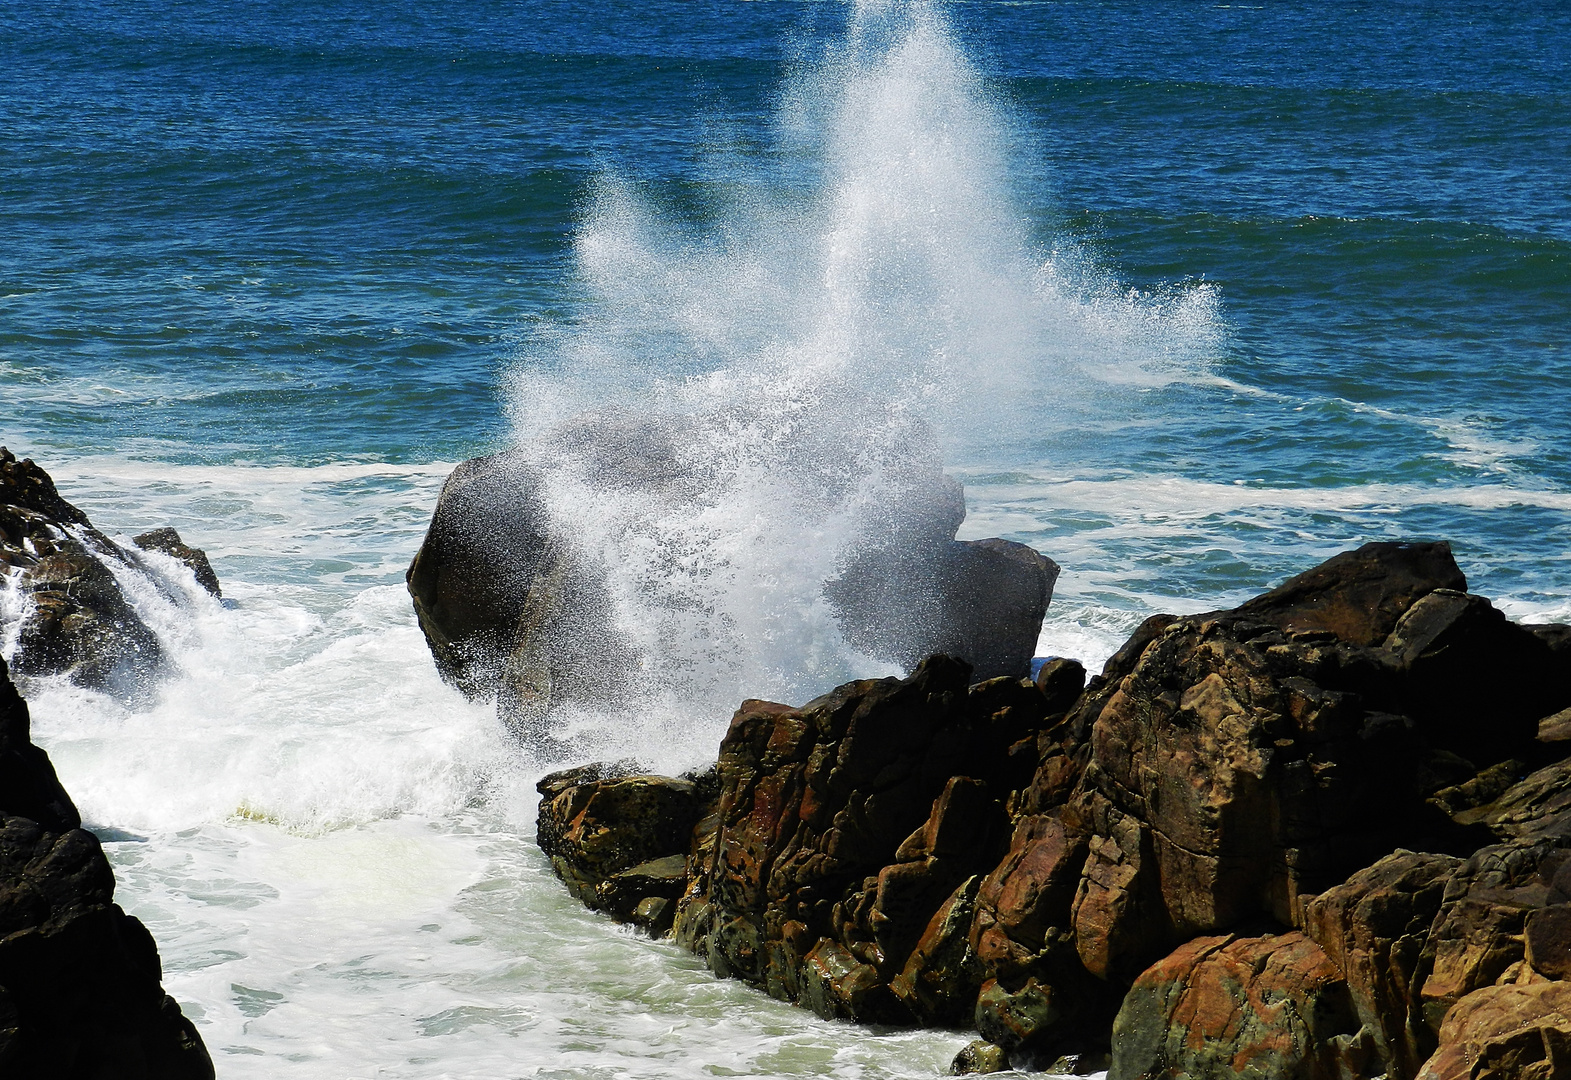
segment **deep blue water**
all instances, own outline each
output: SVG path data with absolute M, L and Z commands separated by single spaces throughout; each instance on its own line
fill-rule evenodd
M 574 272 L 572 239 L 598 178 L 611 172 L 633 183 L 681 227 L 699 233 L 749 186 L 811 186 L 814 176 L 774 152 L 781 81 L 844 29 L 842 4 L 767 3 L 109 4 L 11 5 L 0 31 L 0 433 L 41 460 L 89 453 L 177 463 L 455 460 L 511 440 L 498 381 L 542 329 L 590 317 Z M 1492 551 L 1548 596 L 1571 596 L 1566 540 L 1571 487 L 1571 4 L 1067 3 L 955 3 L 946 15 L 1011 124 L 1010 181 L 1043 249 L 1070 241 L 1125 287 L 1152 290 L 1201 280 L 1217 287 L 1226 333 L 1214 348 L 1214 374 L 1234 389 L 1183 383 L 1053 420 L 1001 458 L 956 463 L 978 479 L 1030 465 L 1038 476 L 1182 479 L 1280 489 L 1490 489 L 1489 497 L 1336 512 L 1289 511 L 1290 551 L 1256 543 L 1236 521 L 1205 541 L 1243 569 L 1193 583 L 1225 592 L 1249 587 L 1344 539 L 1418 531 L 1451 536 L 1477 555 Z M 1016 520 L 1014 533 L 1112 565 L 1157 557 L 1125 532 L 1103 538 L 1035 503 L 1033 525 Z

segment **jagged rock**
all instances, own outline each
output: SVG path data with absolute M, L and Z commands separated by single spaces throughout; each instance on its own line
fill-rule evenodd
M 1109 808 L 1092 803 L 1093 858 L 1075 916 L 1082 952 L 1094 970 L 1115 976 L 1150 962 L 1150 952 L 1262 913 L 1291 925 L 1302 893 L 1316 893 L 1390 850 L 1422 825 L 1414 775 L 1419 746 L 1408 723 L 1370 707 L 1359 685 L 1379 679 L 1380 669 L 1337 643 L 1291 641 L 1274 626 L 1232 616 L 1174 621 L 1151 643 L 1102 709 L 1091 732 L 1093 758 L 1083 781 Z M 1091 960 L 1099 942 L 1106 942 L 1107 956 Z
M 1444 855 L 1397 851 L 1309 902 L 1305 912 L 1305 931 L 1344 974 L 1357 1019 L 1369 1033 L 1378 1070 L 1395 1080 L 1413 1077 L 1435 1048 L 1433 1034 L 1420 1017 L 1418 988 L 1427 972 L 1419 965 L 1432 923 L 1440 907 L 1447 883 L 1462 860 Z
M 131 541 L 139 548 L 145 551 L 157 551 L 177 559 L 192 571 L 198 583 L 212 596 L 221 597 L 221 585 L 205 552 L 201 549 L 187 546 L 176 529 L 166 527 L 138 534 Z
M 1384 645 L 1406 679 L 1403 694 L 1409 713 L 1423 717 L 1428 738 L 1480 765 L 1526 755 L 1536 739 L 1539 719 L 1565 706 L 1569 691 L 1563 661 L 1536 635 L 1511 622 L 1486 599 L 1450 589 L 1438 589 L 1419 599 L 1402 617 Z
M 1565 901 L 1571 888 L 1571 838 L 1559 837 L 1488 846 L 1471 855 L 1450 877 L 1420 961 L 1427 972 L 1420 991 L 1419 1007 L 1423 1021 L 1436 1033 L 1450 1009 L 1474 991 L 1498 982 L 1524 963 L 1526 924 L 1534 912 Z
M 1570 704 L 1553 647 L 1471 595 L 1444 544 L 1372 545 L 1343 555 L 1232 612 L 1150 618 L 1089 682 L 1073 660 L 1044 663 L 1034 683 L 1005 677 L 969 686 L 966 665 L 933 656 L 908 679 L 852 682 L 800 708 L 746 701 L 722 743 L 714 810 L 700 813 L 684 844 L 671 839 L 650 913 L 668 898 L 680 865 L 686 881 L 672 921 L 676 940 L 707 957 L 712 968 L 827 1015 L 877 1023 L 973 1024 L 1018 1067 L 1043 1068 L 1064 1052 L 1095 1061 L 1116 1011 L 1114 1076 L 1236 1075 L 1410 1079 L 1433 1049 L 1444 1012 L 1480 986 L 1563 978 L 1571 915 L 1570 761 L 1527 772 L 1549 752 L 1539 721 Z M 1302 932 L 1236 937 L 1293 925 Z M 1489 686 L 1491 664 L 1510 685 Z
M 542 779 L 536 787 L 544 796 L 537 822 L 537 838 L 542 851 L 550 857 L 554 871 L 583 903 L 594 909 L 608 911 L 628 922 L 645 898 L 676 899 L 685 886 L 685 863 L 693 827 L 705 811 L 699 786 L 691 781 L 652 775 L 629 775 L 617 766 L 600 764 L 553 774 Z
M 1571 1075 L 1571 982 L 1546 982 L 1528 985 L 1487 986 L 1469 994 L 1448 1011 L 1440 1032 L 1440 1048 L 1418 1074 L 1418 1080 L 1560 1080 Z
M 1358 1057 L 1357 1023 L 1338 967 L 1312 942 L 1297 932 L 1245 939 L 1231 935 L 1195 938 L 1139 976 L 1114 1021 L 1110 1080 L 1200 1080 L 1244 1076 L 1285 1080 L 1339 1080 L 1344 1064 Z
M 29 743 L 27 710 L 0 660 L 0 1074 L 20 1080 L 53 1080 L 58 1077 L 113 1077 L 128 1080 L 212 1080 L 214 1069 L 197 1031 L 160 987 L 161 967 L 155 943 L 144 926 L 113 903 L 114 877 L 96 837 L 80 828 L 77 812 L 58 782 L 45 752 Z
M 757 982 L 780 996 L 799 998 L 825 1015 L 908 1022 L 916 1015 L 969 1011 L 966 992 L 931 995 L 923 963 L 965 965 L 967 929 L 954 911 L 970 904 L 963 883 L 995 864 L 1008 845 L 1002 797 L 1028 780 L 1033 762 L 1010 757 L 1010 747 L 1035 739 L 1046 702 L 1028 681 L 998 679 L 968 687 L 968 666 L 950 658 L 933 657 L 907 679 L 853 682 L 799 709 L 761 702 L 747 702 L 734 719 L 721 748 L 719 818 L 708 862 L 699 866 L 677 919 L 677 930 L 706 954 L 715 970 Z M 925 941 L 926 960 L 906 968 Z M 934 921 L 947 904 L 950 918 Z M 890 984 L 905 974 L 897 994 Z
M 1295 635 L 1324 633 L 1351 646 L 1380 646 L 1415 602 L 1437 589 L 1465 590 L 1466 582 L 1446 542 L 1420 543 L 1376 542 L 1340 554 L 1239 607 L 1235 613 L 1267 622 Z
M 62 499 L 47 473 L 29 459 L 20 460 L 0 446 L 0 573 L 13 574 L 28 603 L 18 635 L 13 668 L 18 677 L 68 674 L 78 685 L 107 692 L 131 703 L 143 702 L 164 666 L 163 652 L 157 638 L 126 600 L 114 572 L 147 573 L 144 559 L 121 548 L 92 526 L 85 513 Z M 207 561 L 199 550 L 180 546 L 205 566 Z M 206 573 L 215 591 L 218 582 L 207 565 Z

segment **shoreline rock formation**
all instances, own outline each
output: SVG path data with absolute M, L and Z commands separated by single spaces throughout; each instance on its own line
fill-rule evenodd
M 1323 1079 L 1571 1076 L 1571 1027 L 1560 986 L 1571 966 L 1571 751 L 1564 711 L 1571 707 L 1571 627 L 1519 627 L 1472 593 L 1445 543 L 1386 544 L 1346 552 L 1232 611 L 1149 618 L 1095 678 L 1062 659 L 1044 666 L 1035 682 L 1005 676 L 974 683 L 968 664 L 938 654 L 905 678 L 852 682 L 800 707 L 748 700 L 734 716 L 712 775 L 679 779 L 641 775 L 635 766 L 590 766 L 542 779 L 538 840 L 559 874 L 593 907 L 676 939 L 714 969 L 831 1018 L 976 1029 L 986 1042 L 966 1048 L 956 1068 L 1108 1066 L 1111 1080 L 1250 1075 Z
M 151 567 L 144 551 L 157 551 L 183 563 L 210 595 L 221 596 L 220 584 L 204 552 L 184 545 L 174 528 L 156 529 L 133 538 L 134 549 L 123 548 L 94 527 L 85 513 L 61 497 L 48 473 L 29 459 L 18 460 L 7 448 L 0 446 L 0 576 L 8 577 L 25 599 L 13 665 L 17 677 L 66 675 L 78 685 L 110 694 L 132 705 L 145 701 L 166 665 L 157 637 L 136 612 L 116 577 L 117 573 L 143 574 L 164 594 L 178 599 L 173 589 Z
M 96 837 L 82 828 L 79 813 L 59 782 L 46 753 L 30 741 L 30 714 L 0 657 L 0 1075 L 19 1080 L 114 1077 L 124 1080 L 214 1080 L 214 1067 L 195 1027 L 160 986 L 162 975 L 156 944 L 145 926 L 113 903 L 113 873 Z
M 575 701 L 614 705 L 626 687 L 604 659 L 637 651 L 617 632 L 612 599 L 600 574 L 554 526 L 545 502 L 543 473 L 522 450 L 515 449 L 461 463 L 445 482 L 426 535 L 405 576 L 417 617 L 441 676 L 473 698 L 496 697 L 500 716 L 525 739 L 544 735 L 546 713 L 556 704 Z M 954 538 L 966 512 L 960 483 L 936 471 L 914 476 L 880 516 L 882 533 L 868 536 L 824 590 L 848 643 L 907 670 L 937 651 L 965 658 L 980 677 L 1026 675 L 1059 567 L 1028 546 L 998 539 L 959 541 Z M 587 455 L 594 473 L 610 485 L 635 484 L 679 491 L 689 481 L 662 431 L 619 420 L 607 433 L 598 427 L 570 431 L 566 452 Z

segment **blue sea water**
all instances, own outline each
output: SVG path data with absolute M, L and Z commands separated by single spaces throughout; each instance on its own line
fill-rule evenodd
M 236 606 L 189 617 L 145 603 L 182 665 L 157 708 L 137 715 L 63 684 L 32 686 L 38 733 L 93 822 L 137 839 L 112 842 L 124 902 L 159 935 L 173 992 L 197 1016 L 226 1076 L 686 1075 L 699 1069 L 899 1076 L 941 1072 L 957 1038 L 857 1035 L 720 985 L 663 946 L 631 944 L 558 898 L 529 842 L 531 764 L 431 670 L 401 586 L 442 478 L 454 462 L 531 437 L 534 422 L 583 399 L 744 420 L 725 374 L 824 405 L 837 438 L 923 409 L 969 499 L 965 536 L 1002 535 L 1034 544 L 1065 567 L 1041 648 L 1100 661 L 1147 612 L 1217 608 L 1365 539 L 1449 538 L 1472 586 L 1521 619 L 1571 619 L 1571 5 L 1538 3 L 877 2 L 501 3 L 67 3 L 8 6 L 0 23 L 0 442 L 41 462 L 102 529 L 124 534 L 171 523 L 210 552 Z M 711 752 L 725 721 L 712 701 L 798 691 L 852 661 L 820 663 L 811 620 L 775 636 L 684 719 L 621 735 L 614 749 L 679 760 Z M 668 541 L 665 511 L 594 505 L 577 522 Z M 781 563 L 728 586 L 729 614 L 772 600 Z M 713 554 L 742 532 L 713 513 L 702 521 Z M 727 497 L 765 507 L 768 477 Z

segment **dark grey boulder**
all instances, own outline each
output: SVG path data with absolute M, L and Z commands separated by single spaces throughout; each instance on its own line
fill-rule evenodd
M 525 736 L 542 736 L 546 711 L 564 702 L 616 703 L 627 689 L 613 659 L 636 654 L 615 628 L 613 600 L 595 568 L 579 554 L 580 547 L 553 524 L 544 497 L 542 472 L 523 451 L 516 449 L 464 462 L 451 474 L 442 490 L 424 541 L 405 575 L 418 620 L 442 676 L 473 697 L 496 697 L 502 717 Z M 936 472 L 914 478 L 865 533 L 838 575 L 823 588 L 849 644 L 874 657 L 912 670 L 923 657 L 940 651 L 973 663 L 977 678 L 1026 675 L 1058 572 L 1057 564 L 1024 545 L 1002 540 L 957 541 L 954 534 L 966 515 L 960 483 Z M 622 419 L 577 423 L 560 436 L 561 450 L 601 487 L 661 491 L 679 499 L 701 480 L 686 470 L 667 430 L 660 425 Z

